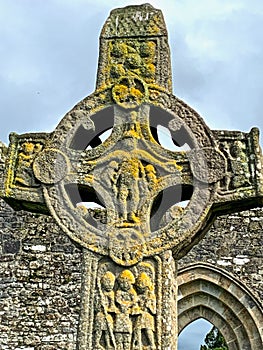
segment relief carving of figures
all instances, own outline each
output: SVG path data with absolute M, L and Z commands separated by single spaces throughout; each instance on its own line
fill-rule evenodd
M 251 185 L 250 178 L 250 173 L 248 159 L 247 155 L 245 151 L 246 147 L 244 143 L 238 140 L 237 140 L 230 146 L 226 141 L 223 146 L 225 152 L 230 160 L 230 171 L 226 174 L 225 185 L 227 190 L 235 189 L 240 187 L 247 186 Z
M 144 78 L 147 83 L 152 83 L 154 80 L 156 72 L 155 61 L 156 47 L 156 43 L 153 41 L 140 42 L 135 40 L 131 41 L 122 40 L 122 41 L 111 42 L 110 53 L 111 55 L 110 76 L 113 79 L 117 79 L 128 74 L 135 74 Z
M 152 272 L 147 263 L 142 263 L 139 269 L 135 268 L 130 270 L 126 269 L 114 273 L 108 270 L 102 274 L 98 281 L 98 292 L 95 305 L 94 342 L 95 350 L 141 350 L 145 349 L 156 350 L 155 335 L 155 323 L 154 316 L 156 313 L 156 299 L 152 277 Z
M 118 168 L 118 164 L 116 161 L 112 160 L 101 174 L 100 180 L 102 184 L 105 188 L 106 190 L 111 189 L 112 189 L 114 196 L 117 196 L 117 191 L 118 193 L 117 186 L 117 178 Z
M 36 182 L 32 169 L 32 164 L 37 154 L 41 151 L 42 147 L 43 146 L 39 143 L 25 142 L 21 145 L 20 153 L 19 151 L 18 157 L 18 161 L 16 167 L 17 168 L 15 176 L 15 183 L 20 186 L 25 187 L 37 187 L 39 186 Z
M 135 145 L 133 145 L 136 149 L 137 141 L 141 136 L 140 124 L 138 123 L 137 118 L 137 112 L 133 111 L 130 114 L 130 121 L 127 125 L 126 123 L 126 129 L 123 134 L 123 137 L 126 138 L 132 138 L 134 142 L 134 144 Z
M 125 152 L 122 156 L 124 157 L 120 161 L 116 156 L 116 160 L 111 160 L 104 171 L 100 173 L 99 183 L 103 188 L 101 193 L 102 197 L 105 196 L 104 200 L 112 202 L 115 213 L 116 211 L 115 218 L 119 225 L 123 226 L 140 224 L 140 211 L 146 198 L 155 190 L 158 183 L 157 172 L 154 166 L 150 164 L 143 165 L 143 163 L 137 157 Z
M 137 302 L 137 295 L 135 290 L 133 286 L 135 282 L 135 278 L 132 272 L 128 270 L 123 270 L 120 274 L 117 279 L 118 284 L 118 288 L 116 294 L 115 300 L 118 308 L 118 312 L 116 316 L 114 331 L 115 336 L 116 340 L 116 350 L 126 350 L 131 348 L 132 335 L 133 327 L 132 321 L 130 317 Z
M 136 281 L 136 288 L 138 295 L 138 306 L 139 314 L 135 322 L 134 327 L 134 350 L 144 350 L 142 338 L 144 334 L 148 346 L 147 349 L 153 350 L 157 348 L 155 346 L 154 333 L 155 329 L 154 324 L 154 319 L 153 315 L 156 314 L 156 298 L 154 293 L 153 286 L 151 279 L 146 272 L 142 272 L 138 277 Z
M 144 168 L 140 160 L 136 158 L 128 158 L 123 161 L 120 165 L 119 170 L 117 176 L 117 186 L 118 190 L 117 197 L 119 205 L 119 209 L 120 219 L 123 221 L 127 221 L 135 223 L 141 222 L 138 216 L 138 206 L 139 206 L 142 180 L 145 176 Z
M 158 182 L 158 180 L 156 176 L 156 170 L 153 165 L 149 164 L 145 166 L 145 171 L 146 179 L 148 187 L 149 192 L 150 191 L 154 190 Z
M 113 324 L 114 326 L 113 318 L 111 314 L 116 312 L 115 300 L 115 295 L 113 290 L 115 282 L 115 276 L 108 270 L 102 277 L 98 287 L 99 287 L 99 300 L 96 301 L 97 305 L 97 313 L 95 319 L 95 349 L 98 350 L 105 349 L 100 344 L 102 337 L 105 339 L 106 349 L 111 349 L 113 345 L 115 348 L 115 341 L 113 333 Z

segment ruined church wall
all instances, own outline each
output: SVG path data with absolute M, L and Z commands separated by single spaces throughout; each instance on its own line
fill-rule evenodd
M 211 264 L 224 270 L 232 275 L 239 281 L 249 288 L 250 292 L 259 300 L 263 301 L 263 256 L 262 252 L 263 242 L 263 209 L 254 209 L 227 215 L 217 218 L 207 235 L 183 258 L 179 262 L 179 268 L 181 268 L 199 262 L 203 262 Z
M 58 228 L 50 217 L 20 212 L 17 213 L 1 201 L 0 214 L 1 247 L 0 252 L 0 350 L 7 350 L 40 350 L 75 349 L 76 338 L 80 300 L 81 274 L 81 251 Z

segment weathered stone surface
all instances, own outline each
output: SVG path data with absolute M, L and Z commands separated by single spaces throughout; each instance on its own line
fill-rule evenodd
M 80 305 L 81 281 L 81 251 L 66 236 L 61 235 L 61 231 L 50 217 L 44 215 L 28 214 L 24 212 L 15 212 L 1 201 L 0 222 L 0 240 L 1 244 L 0 265 L 0 348 L 4 350 L 23 349 L 75 349 Z M 14 242 L 20 249 L 10 249 Z M 61 246 L 59 250 L 55 249 L 57 245 Z
M 191 322 L 200 317 L 207 319 L 217 327 L 222 332 L 230 350 L 237 349 L 247 349 L 260 350 L 262 346 L 262 326 L 263 321 L 262 306 L 258 299 L 246 288 L 245 284 L 215 265 L 206 262 L 194 261 L 196 262 L 180 267 L 177 280 L 178 284 L 178 326 L 180 331 Z
M 198 114 L 172 94 L 169 48 L 165 25 L 161 12 L 146 4 L 113 10 L 102 31 L 101 37 L 98 75 L 96 91 L 79 103 L 67 113 L 52 134 L 11 134 L 7 157 L 3 148 L 1 157 L 6 159 L 0 195 L 17 210 L 25 209 L 41 215 L 19 214 L 29 220 L 19 224 L 23 229 L 18 231 L 13 227 L 2 234 L 2 262 L 13 271 L 7 279 L 7 296 L 3 298 L 3 309 L 9 311 L 11 301 L 14 322 L 12 329 L 21 331 L 22 337 L 17 338 L 18 346 L 23 345 L 51 349 L 58 341 L 61 348 L 71 348 L 76 341 L 76 323 L 78 321 L 77 350 L 100 349 L 132 350 L 153 349 L 176 349 L 177 335 L 176 286 L 177 260 L 183 257 L 204 236 L 216 215 L 256 206 L 263 205 L 262 160 L 257 129 L 252 129 L 250 133 L 234 132 L 212 132 Z M 226 331 L 230 344 L 233 336 L 240 337 L 239 348 L 250 349 L 251 339 L 260 339 L 257 326 L 252 326 L 262 316 L 254 314 L 248 319 L 249 305 L 255 305 L 260 314 L 256 301 L 234 282 L 225 287 L 230 295 L 228 299 L 221 298 L 224 289 L 218 288 L 212 279 L 219 274 L 215 270 L 210 279 L 191 285 L 185 298 L 185 309 L 191 303 L 195 307 L 193 315 L 198 315 L 198 308 L 217 309 L 218 325 L 223 320 L 233 319 Z M 159 125 L 166 127 L 178 149 L 171 152 L 160 144 L 157 130 Z M 248 254 L 234 256 L 232 263 L 241 267 L 249 262 Z M 2 325 L 9 331 L 10 315 L 4 312 Z M 101 142 L 100 133 L 112 128 L 111 134 L 105 142 Z M 79 321 L 70 317 L 71 306 L 80 313 Z M 241 298 L 235 309 L 231 310 L 227 302 Z M 94 209 L 85 207 L 92 202 L 100 206 Z M 80 248 L 83 256 L 82 271 L 80 267 Z M 40 332 L 32 339 L 34 326 Z M 233 331 L 237 320 L 240 333 Z M 222 266 L 223 257 L 215 262 Z M 80 275 L 82 279 L 81 293 L 79 281 Z M 2 343 L 8 344 L 8 335 Z M 186 274 L 185 279 L 196 277 Z M 51 214 L 52 219 L 41 214 Z M 181 148 L 186 143 L 188 150 Z M 180 204 L 187 201 L 187 207 Z M 72 299 L 67 298 L 72 291 Z M 33 291 L 28 290 L 28 283 Z
M 197 261 L 206 261 L 231 273 L 248 286 L 252 293 L 254 293 L 258 300 L 263 300 L 263 256 L 262 252 L 263 236 L 262 232 L 263 222 L 263 214 L 261 209 L 254 209 L 249 211 L 245 211 L 220 217 L 199 244 L 194 247 L 186 256 L 179 261 L 179 268 Z

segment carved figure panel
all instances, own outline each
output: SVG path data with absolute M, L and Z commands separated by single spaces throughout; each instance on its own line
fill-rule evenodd
M 260 158 L 257 149 L 258 139 L 255 132 L 252 140 L 229 138 L 224 147 L 222 138 L 207 127 L 201 117 L 191 108 L 172 94 L 168 84 L 171 79 L 169 51 L 165 26 L 161 12 L 146 4 L 114 10 L 104 26 L 101 37 L 101 52 L 99 60 L 98 89 L 91 95 L 76 105 L 61 121 L 54 132 L 40 142 L 37 135 L 20 137 L 11 141 L 10 154 L 13 163 L 6 174 L 5 198 L 11 201 L 14 196 L 27 203 L 31 201 L 44 203 L 64 232 L 84 247 L 98 253 L 109 256 L 116 262 L 124 266 L 130 266 L 148 257 L 172 247 L 176 255 L 189 241 L 192 245 L 199 230 L 203 231 L 211 217 L 210 212 L 217 202 L 237 199 L 241 203 L 243 197 L 260 195 L 262 179 L 260 172 Z M 172 151 L 162 146 L 158 134 L 158 125 L 165 126 L 172 137 L 172 143 L 180 148 Z M 103 143 L 99 137 L 104 131 L 104 124 L 111 133 Z M 87 208 L 82 203 L 97 203 L 101 208 Z M 252 150 L 255 150 L 255 161 L 251 162 Z M 134 27 L 128 28 L 128 23 L 134 23 Z M 185 142 L 187 150 L 181 149 Z M 189 202 L 184 207 L 180 202 Z M 29 190 L 22 193 L 21 188 Z
M 121 269 L 115 265 L 109 262 L 101 263 L 98 270 L 97 287 L 95 314 L 95 324 L 94 343 L 95 349 L 137 350 L 150 349 L 156 349 L 156 325 L 155 316 L 157 311 L 156 304 L 156 292 L 155 263 L 147 261 L 141 263 L 134 268 L 126 269 Z
M 26 141 L 21 144 L 19 150 L 16 167 L 15 177 L 14 181 L 16 185 L 23 187 L 39 187 L 40 183 L 36 179 L 33 173 L 32 166 L 34 160 L 37 154 L 42 150 L 43 144 Z
M 154 82 L 156 66 L 155 68 L 156 52 L 156 42 L 149 40 L 150 41 L 128 40 L 120 39 L 118 40 L 111 41 L 110 48 L 110 63 L 109 61 L 110 78 L 113 80 L 129 75 L 135 75 L 140 76 L 144 79 L 146 83 L 150 83 Z
M 258 145 L 258 130 L 254 128 L 248 133 L 233 131 L 215 132 L 219 139 L 219 146 L 221 151 L 227 160 L 227 166 L 225 174 L 220 183 L 219 193 L 224 196 L 235 196 L 237 192 L 242 189 L 248 193 L 252 191 L 253 192 L 254 183 L 261 179 L 259 166 L 257 163 L 260 158 L 260 149 Z
M 251 175 L 249 167 L 249 160 L 246 152 L 247 148 L 246 144 L 242 141 L 238 140 L 234 140 L 230 145 L 226 140 L 222 145 L 222 151 L 227 155 L 228 163 L 228 171 L 225 177 L 225 185 L 227 192 L 241 187 L 246 187 L 251 186 Z

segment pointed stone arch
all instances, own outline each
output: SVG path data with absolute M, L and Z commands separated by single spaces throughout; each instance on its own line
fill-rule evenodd
M 218 328 L 224 337 L 230 350 L 261 350 L 263 347 L 263 311 L 261 305 L 246 287 L 225 271 L 212 265 L 203 263 L 198 263 L 179 269 L 178 274 L 178 334 L 190 323 L 200 318 L 203 318 L 210 322 Z

